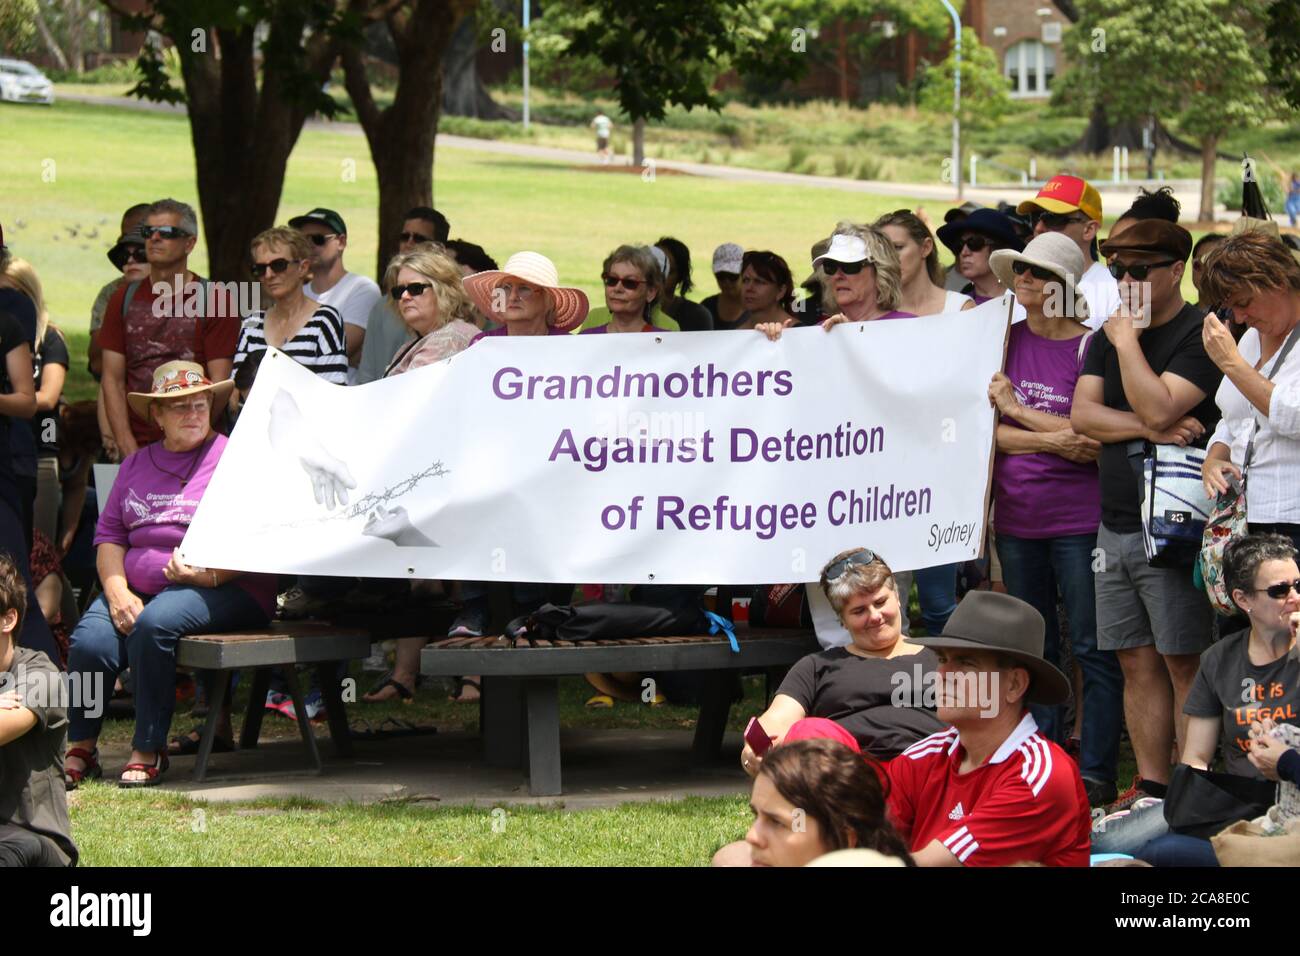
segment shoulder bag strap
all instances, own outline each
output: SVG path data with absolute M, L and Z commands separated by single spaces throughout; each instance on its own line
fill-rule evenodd
M 1278 352 L 1272 369 L 1266 377 L 1266 380 L 1271 381 L 1280 369 L 1300 336 L 1300 324 L 1291 333 Z M 1254 444 L 1260 425 L 1258 417 L 1253 414 L 1254 428 L 1247 445 L 1243 460 L 1242 475 L 1244 482 L 1248 466 L 1253 453 Z

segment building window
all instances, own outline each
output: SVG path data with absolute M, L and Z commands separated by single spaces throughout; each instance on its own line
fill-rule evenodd
M 1030 97 L 1047 95 L 1050 91 L 1050 84 L 1056 73 L 1055 50 L 1036 40 L 1024 40 L 1013 45 L 1006 52 L 1004 62 L 1004 74 L 1012 84 L 1011 95 L 1015 97 Z

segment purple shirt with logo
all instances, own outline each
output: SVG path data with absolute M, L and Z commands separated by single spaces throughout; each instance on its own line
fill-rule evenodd
M 994 468 L 994 523 L 998 532 L 1018 537 L 1038 539 L 1096 532 L 1100 522 L 1100 497 L 1099 474 L 1096 463 L 1077 464 L 1050 452 L 1016 455 L 997 453 Z M 1081 337 L 1063 340 L 1050 340 L 1034 334 L 1026 321 L 1011 325 L 1005 369 L 1020 402 L 1027 407 L 1069 419 L 1073 395 L 1082 364 Z M 1004 416 L 1000 424 L 1024 427 Z
M 172 585 L 162 573 L 175 548 L 179 546 L 228 441 L 219 433 L 198 449 L 179 453 L 166 450 L 161 442 L 150 444 L 128 457 L 122 464 L 97 525 L 94 544 L 113 543 L 126 548 L 124 566 L 128 585 L 138 594 L 152 596 Z M 234 581 L 251 595 L 270 616 L 274 610 L 276 579 L 273 575 L 243 574 Z

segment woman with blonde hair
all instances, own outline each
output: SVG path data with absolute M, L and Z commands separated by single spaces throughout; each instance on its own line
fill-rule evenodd
M 429 246 L 395 256 L 386 268 L 383 285 L 389 292 L 391 306 L 406 325 L 418 338 L 399 349 L 383 376 L 388 377 L 441 361 L 466 348 L 481 330 L 466 318 L 473 314 L 473 306 L 462 285 L 460 267 L 450 256 Z
M 36 390 L 36 413 L 31 423 L 36 449 L 36 482 L 33 521 L 33 527 L 41 531 L 51 540 L 58 540 L 58 517 L 62 495 L 59 475 L 57 433 L 59 407 L 70 361 L 67 345 L 60 330 L 50 322 L 39 277 L 34 267 L 25 259 L 14 257 L 9 260 L 2 282 L 25 295 L 34 304 L 37 320 L 33 361 L 34 383 Z
M 959 292 L 948 291 L 943 287 L 945 276 L 939 261 L 936 244 L 928 226 L 914 213 L 906 209 L 901 209 L 877 218 L 873 226 L 885 233 L 899 255 L 902 287 L 900 308 L 918 315 L 927 315 L 958 311 L 974 307 L 973 299 Z

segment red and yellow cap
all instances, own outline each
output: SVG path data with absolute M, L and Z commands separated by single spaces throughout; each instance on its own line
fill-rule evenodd
M 1066 175 L 1058 175 L 1049 180 L 1040 190 L 1034 199 L 1021 202 L 1017 207 L 1017 213 L 1024 214 L 1040 209 L 1049 212 L 1065 214 L 1080 210 L 1092 220 L 1100 222 L 1102 218 L 1102 202 L 1099 192 L 1086 181 L 1078 177 Z

